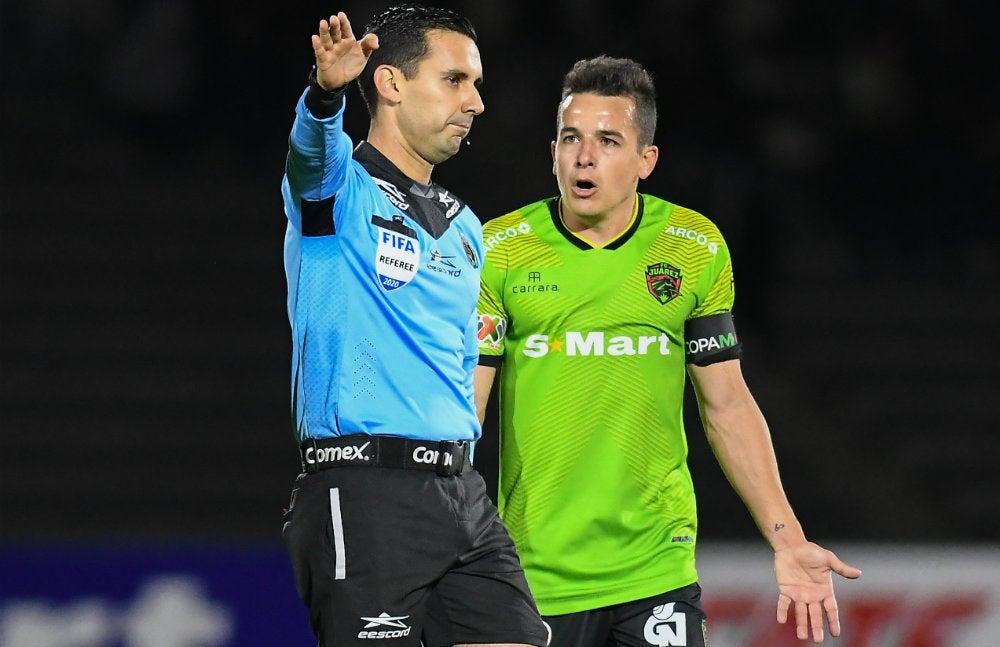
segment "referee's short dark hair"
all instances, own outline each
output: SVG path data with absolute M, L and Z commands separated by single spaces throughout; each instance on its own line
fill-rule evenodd
M 447 9 L 410 4 L 392 7 L 371 19 L 365 27 L 364 34 L 373 33 L 379 37 L 379 48 L 372 53 L 364 71 L 357 79 L 360 90 L 371 117 L 375 117 L 375 111 L 378 104 L 378 94 L 374 84 L 373 72 L 380 65 L 390 65 L 399 69 L 408 80 L 417 74 L 419 64 L 431 51 L 426 38 L 426 32 L 433 30 L 452 31 L 466 36 L 476 43 L 477 34 L 470 20 L 454 11 Z
M 655 134 L 657 117 L 655 85 L 651 74 L 644 67 L 634 60 L 626 58 L 616 58 L 603 55 L 597 57 L 578 61 L 563 78 L 562 99 L 571 94 L 593 93 L 600 96 L 632 98 L 636 106 L 636 123 L 640 148 L 651 144 Z

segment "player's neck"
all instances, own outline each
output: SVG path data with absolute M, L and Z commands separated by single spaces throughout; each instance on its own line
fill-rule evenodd
M 572 234 L 588 243 L 595 248 L 600 248 L 604 247 L 619 237 L 630 228 L 637 214 L 637 200 L 626 202 L 612 210 L 604 213 L 592 214 L 583 214 L 575 212 L 567 207 L 566 202 L 560 199 L 560 216 L 564 225 Z

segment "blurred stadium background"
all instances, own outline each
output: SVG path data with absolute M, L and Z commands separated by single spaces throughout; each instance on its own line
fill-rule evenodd
M 626 4 L 594 1 L 447 2 L 476 21 L 486 73 L 486 114 L 476 122 L 469 147 L 434 173 L 486 219 L 555 192 L 548 150 L 562 75 L 574 61 L 601 53 L 637 58 L 655 73 L 659 89 L 661 162 L 641 189 L 703 212 L 718 223 L 733 249 L 745 372 L 770 423 L 787 491 L 809 534 L 865 569 L 865 580 L 840 587 L 853 619 L 840 643 L 855 647 L 977 644 L 1000 623 L 1000 590 L 974 576 L 1000 568 L 999 376 L 993 339 L 1000 324 L 1000 225 L 996 216 L 1000 137 L 993 20 L 980 2 L 840 3 L 669 0 Z M 320 16 L 344 9 L 358 28 L 390 2 L 247 2 L 17 0 L 0 5 L 2 102 L 0 176 L 0 647 L 309 645 L 305 616 L 295 597 L 277 532 L 298 463 L 288 416 L 289 342 L 281 258 L 284 225 L 279 188 L 292 110 L 312 61 L 308 38 Z M 702 556 L 707 605 L 738 628 L 718 634 L 728 644 L 782 645 L 785 638 L 747 633 L 754 622 L 771 619 L 770 563 L 749 517 L 726 483 L 692 414 L 689 429 L 692 468 L 700 495 Z M 478 453 L 480 469 L 495 483 L 495 430 L 489 426 Z M 354 91 L 346 124 L 355 141 L 364 137 L 368 120 Z M 739 587 L 718 572 L 720 567 L 757 570 Z M 150 626 L 174 628 L 173 642 L 151 642 Z M 963 626 L 933 641 L 928 621 Z

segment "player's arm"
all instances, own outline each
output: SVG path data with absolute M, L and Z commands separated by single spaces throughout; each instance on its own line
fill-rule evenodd
M 497 369 L 493 366 L 488 366 L 481 364 L 474 369 L 473 386 L 475 403 L 480 423 L 483 424 L 485 420 L 485 415 L 487 406 L 494 382 Z
M 839 615 L 833 588 L 831 571 L 852 579 L 861 575 L 859 570 L 841 561 L 831 552 L 807 540 L 783 490 L 767 424 L 743 377 L 739 358 L 703 365 L 689 364 L 689 371 L 695 390 L 704 427 L 713 450 L 725 474 L 747 507 L 764 536 L 775 552 L 775 573 L 779 589 L 777 620 L 782 623 L 786 621 L 789 608 L 794 606 L 798 639 L 807 639 L 811 630 L 813 640 L 818 643 L 823 640 L 824 612 L 832 636 L 840 635 Z
M 804 541 L 803 531 L 792 511 L 781 485 L 775 456 L 766 422 L 744 380 L 738 358 L 702 366 L 689 365 L 688 369 L 696 392 L 701 416 L 708 439 L 726 475 L 746 504 L 766 539 L 776 551 Z
M 484 423 L 487 406 L 498 370 L 502 362 L 506 347 L 505 333 L 508 327 L 508 317 L 502 297 L 506 265 L 506 257 L 495 247 L 486 253 L 482 269 L 479 300 L 477 305 L 478 321 L 477 335 L 480 353 L 477 366 L 474 371 L 474 399 L 480 423 Z

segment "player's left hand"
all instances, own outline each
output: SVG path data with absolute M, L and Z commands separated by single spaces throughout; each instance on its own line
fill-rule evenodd
M 841 631 L 838 609 L 833 587 L 832 572 L 852 580 L 861 576 L 860 570 L 843 562 L 832 552 L 812 542 L 805 542 L 775 551 L 775 575 L 779 590 L 777 609 L 777 621 L 782 624 L 786 622 L 789 609 L 794 604 L 797 639 L 808 640 L 811 627 L 813 643 L 821 643 L 824 638 L 824 612 L 831 636 L 838 637 Z

